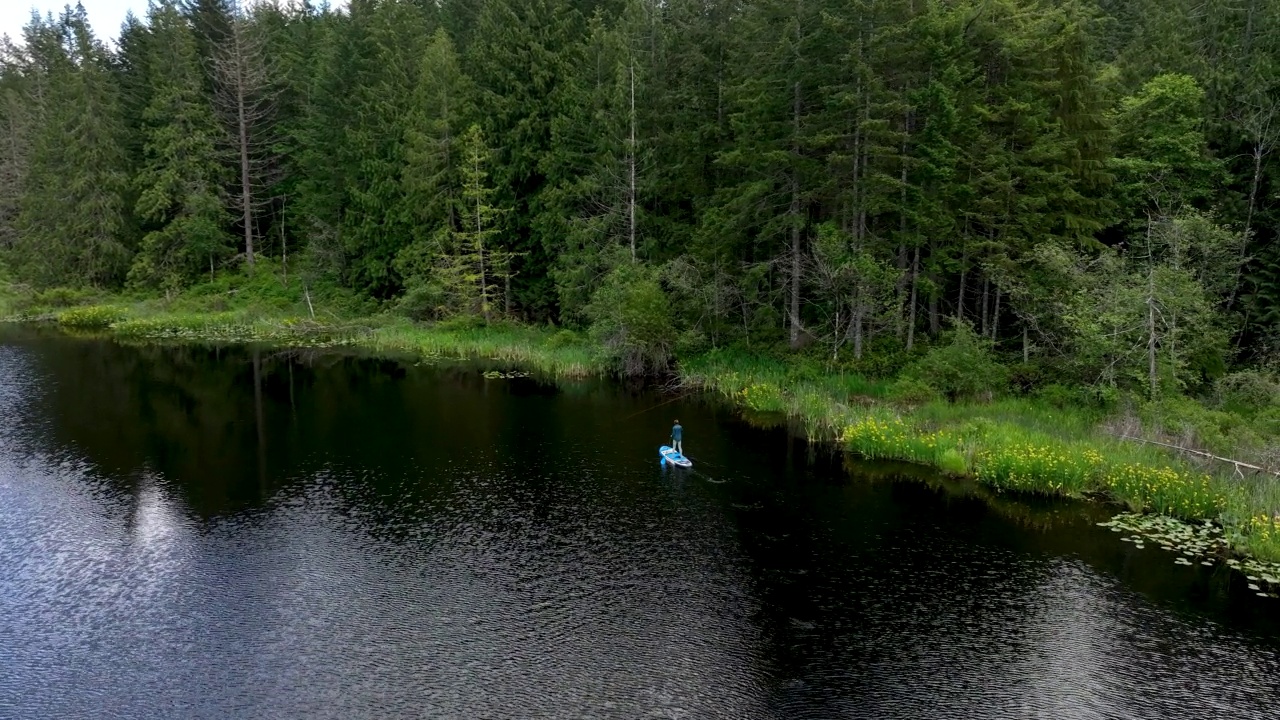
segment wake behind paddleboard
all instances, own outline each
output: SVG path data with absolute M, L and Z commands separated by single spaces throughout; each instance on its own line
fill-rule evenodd
M 670 463 L 679 467 L 691 467 L 691 461 L 673 448 L 669 446 L 664 445 L 659 448 L 659 452 L 664 462 Z

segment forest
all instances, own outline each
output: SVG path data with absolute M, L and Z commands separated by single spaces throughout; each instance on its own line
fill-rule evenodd
M 803 355 L 872 375 L 891 375 L 926 349 L 957 341 L 995 354 L 1015 391 L 1070 384 L 1090 397 L 1200 395 L 1234 389 L 1239 398 L 1276 391 L 1266 371 L 1280 354 L 1280 4 L 1259 0 L 823 0 L 354 0 L 343 9 L 279 0 L 242 7 L 229 0 L 158 0 L 106 42 L 80 6 L 33 19 L 0 53 L 0 277 L 26 294 L 79 289 L 174 298 L 226 275 L 266 273 L 302 293 L 326 293 L 419 320 L 513 321 L 583 330 L 637 373 L 713 348 Z

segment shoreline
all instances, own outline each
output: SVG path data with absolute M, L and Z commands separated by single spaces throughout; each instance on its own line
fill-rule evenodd
M 717 394 L 738 409 L 798 421 L 811 441 L 837 443 L 842 450 L 870 459 L 903 461 L 927 467 L 951 477 L 969 479 L 999 494 L 1055 496 L 1120 503 L 1124 510 L 1195 523 L 1213 522 L 1222 529 L 1227 549 L 1264 563 L 1280 562 L 1280 526 L 1261 500 L 1242 485 L 1198 470 L 1167 451 L 1121 441 L 1098 432 L 1096 418 L 1012 398 L 981 404 L 953 404 L 938 400 L 908 406 L 883 399 L 884 385 L 853 376 L 823 374 L 781 361 L 713 350 L 678 362 L 674 375 L 686 390 Z M 573 331 L 508 324 L 417 324 L 385 315 L 329 322 L 286 316 L 254 316 L 237 312 L 138 313 L 119 306 L 96 305 L 5 320 L 9 322 L 53 324 L 65 331 L 85 331 L 124 341 L 257 343 L 314 348 L 351 346 L 377 352 L 406 352 L 432 358 L 507 362 L 557 379 L 614 375 L 608 355 Z

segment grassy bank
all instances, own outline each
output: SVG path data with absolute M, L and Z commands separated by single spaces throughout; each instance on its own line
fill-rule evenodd
M 859 377 L 817 374 L 813 369 L 765 358 L 711 353 L 684 361 L 681 371 L 688 383 L 713 390 L 744 407 L 758 411 L 784 413 L 800 421 L 811 435 L 834 438 L 850 451 L 874 459 L 904 460 L 933 467 L 953 475 L 969 477 L 998 491 L 1055 496 L 1104 498 L 1121 502 L 1131 510 L 1157 513 L 1188 521 L 1212 520 L 1221 524 L 1232 546 L 1265 560 L 1280 561 L 1280 535 L 1275 518 L 1280 506 L 1280 481 L 1265 476 L 1241 477 L 1220 467 L 1198 467 L 1164 450 L 1112 437 L 1102 430 L 1105 414 L 1076 408 L 1057 408 L 1034 399 L 1007 398 L 980 404 L 958 404 L 936 399 L 920 403 L 894 402 L 889 384 L 869 382 Z
M 512 324 L 477 326 L 458 324 L 417 325 L 393 316 L 318 321 L 307 318 L 243 312 L 141 314 L 118 305 L 71 309 L 54 314 L 53 319 L 64 329 L 101 332 L 123 339 L 161 341 L 261 342 L 319 347 L 357 346 L 376 351 L 413 353 L 430 358 L 484 359 L 505 362 L 555 377 L 580 377 L 605 374 L 609 369 L 606 356 L 573 333 Z
M 845 449 L 870 458 L 909 461 L 973 479 L 994 492 L 1111 499 L 1131 509 L 1192 521 L 1219 522 L 1230 545 L 1265 561 L 1280 561 L 1280 535 L 1274 518 L 1280 507 L 1280 483 L 1264 477 L 1240 477 L 1196 465 L 1157 447 L 1120 440 L 1103 432 L 1107 413 L 1074 406 L 1057 407 L 1036 398 L 1003 398 L 981 403 L 953 403 L 933 397 L 904 395 L 901 383 L 870 380 L 857 373 L 830 372 L 821 362 L 712 351 L 680 359 L 677 375 L 686 387 L 717 393 L 746 411 L 788 417 L 801 424 L 809 437 L 839 442 Z M 364 312 L 369 308 L 345 306 L 331 298 L 278 297 L 279 302 L 238 301 L 234 293 L 208 292 L 176 302 L 162 302 L 152 298 L 88 298 L 93 304 L 59 308 L 26 303 L 22 317 L 52 320 L 69 329 L 94 331 L 139 341 L 184 340 L 279 343 L 320 347 L 355 345 L 377 351 L 409 352 L 429 357 L 492 359 L 561 378 L 608 374 L 611 359 L 581 335 L 571 331 L 506 324 L 482 326 L 464 323 L 415 324 L 394 315 Z
M 6 294 L 0 282 L 0 319 L 53 322 L 68 330 L 105 333 L 121 339 L 147 341 L 265 342 L 320 347 L 355 345 L 376 351 L 416 353 L 427 357 L 498 360 L 556 377 L 577 377 L 607 374 L 610 362 L 603 352 L 572 331 L 507 323 L 451 322 L 426 325 L 412 322 L 396 314 L 385 312 L 369 301 L 333 288 L 309 288 L 300 282 L 282 283 L 278 270 L 263 260 L 256 276 L 228 275 L 195 287 L 172 299 L 122 294 L 111 295 L 82 290 L 57 290 L 35 295 Z

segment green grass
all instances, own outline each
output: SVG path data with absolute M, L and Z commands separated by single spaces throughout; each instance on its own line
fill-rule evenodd
M 683 362 L 680 373 L 687 384 L 712 390 L 750 410 L 788 415 L 800 420 L 813 436 L 834 436 L 849 451 L 869 458 L 907 461 L 929 466 L 958 477 L 968 477 L 996 491 L 1049 496 L 1109 498 L 1137 511 L 1152 512 L 1190 521 L 1211 520 L 1222 524 L 1236 548 L 1264 559 L 1280 560 L 1280 529 L 1272 518 L 1280 507 L 1280 483 L 1263 480 L 1246 481 L 1223 474 L 1209 474 L 1158 448 L 1127 442 L 1104 434 L 1099 427 L 1105 417 L 1099 412 L 1076 408 L 1059 409 L 1032 399 L 1007 398 L 984 404 L 932 401 L 910 406 L 891 401 L 892 386 L 852 376 L 823 376 L 804 364 L 725 354 L 709 354 Z
M 571 333 L 544 328 L 501 324 L 478 327 L 452 327 L 447 324 L 424 326 L 402 322 L 376 329 L 358 343 L 375 350 L 389 350 L 417 352 L 427 356 L 488 359 L 506 362 L 556 377 L 580 377 L 606 374 L 609 369 L 608 359 L 604 353 Z
M 171 297 L 125 293 L 109 296 L 89 290 L 59 288 L 24 297 L 8 292 L 9 286 L 0 282 L 0 318 L 54 320 L 69 330 L 97 332 L 132 341 L 264 342 L 313 346 L 356 345 L 378 351 L 412 352 L 434 357 L 471 358 L 506 362 L 557 377 L 600 375 L 609 372 L 609 360 L 604 353 L 577 334 L 564 330 L 508 324 L 445 323 L 415 324 L 345 290 L 327 285 L 309 286 L 296 277 L 286 283 L 279 267 L 263 258 L 252 272 L 225 273 Z

